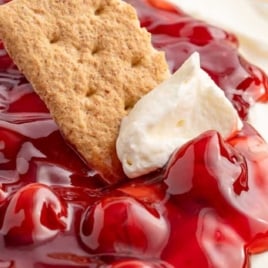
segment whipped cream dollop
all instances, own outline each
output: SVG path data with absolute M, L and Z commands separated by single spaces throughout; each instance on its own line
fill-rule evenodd
M 199 54 L 195 52 L 181 67 L 178 71 L 169 78 L 138 101 L 132 110 L 122 121 L 120 130 L 116 145 L 118 157 L 122 163 L 125 174 L 131 178 L 143 175 L 164 166 L 167 162 L 174 151 L 190 140 L 207 130 L 217 130 L 224 138 L 228 138 L 233 132 L 241 128 L 242 124 L 237 113 L 230 101 L 225 97 L 224 93 L 214 82 L 205 71 L 201 70 Z

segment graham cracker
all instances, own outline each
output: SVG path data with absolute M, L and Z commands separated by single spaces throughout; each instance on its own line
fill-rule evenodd
M 33 86 L 35 90 L 45 103 L 64 136 L 93 169 L 97 170 L 107 182 L 112 183 L 117 181 L 124 177 L 121 165 L 116 155 L 115 144 L 121 120 L 142 95 L 151 90 L 168 76 L 168 69 L 163 52 L 156 51 L 152 46 L 150 34 L 146 30 L 141 28 L 134 8 L 120 0 L 14 0 L 0 7 L 0 35 L 8 52 L 16 64 Z

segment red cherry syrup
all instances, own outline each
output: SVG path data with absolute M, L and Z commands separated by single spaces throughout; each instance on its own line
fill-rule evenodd
M 19 268 L 31 267 L 38 268 L 72 267 L 87 268 L 132 268 L 225 267 L 248 268 L 250 255 L 268 250 L 268 146 L 255 130 L 247 124 L 229 140 L 225 140 L 215 131 L 205 132 L 185 145 L 174 154 L 164 169 L 144 177 L 131 180 L 126 179 L 117 185 L 107 185 L 99 175 L 85 164 L 62 137 L 44 104 L 34 92 L 24 76 L 19 72 L 1 44 L 0 49 L 0 267 Z M 262 71 L 242 58 L 238 52 L 238 42 L 235 36 L 218 28 L 192 18 L 166 2 L 149 0 L 126 0 L 136 8 L 142 25 L 151 33 L 154 47 L 164 51 L 172 73 L 196 50 L 200 53 L 202 67 L 223 90 L 239 113 L 242 120 L 246 119 L 252 102 L 267 102 L 268 78 Z

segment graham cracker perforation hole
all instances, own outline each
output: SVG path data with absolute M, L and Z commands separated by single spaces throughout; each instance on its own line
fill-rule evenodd
M 88 90 L 87 91 L 85 97 L 87 98 L 91 98 L 92 96 L 96 94 L 96 90 L 94 89 L 90 89 Z
M 60 41 L 60 37 L 57 33 L 53 33 L 49 40 L 50 44 L 54 44 Z
M 95 9 L 94 13 L 96 16 L 100 16 L 104 11 L 104 6 L 99 6 L 99 7 Z
M 134 56 L 131 61 L 131 66 L 133 67 L 137 67 L 141 65 L 142 63 L 142 61 L 143 57 L 139 56 Z
M 132 110 L 133 106 L 134 108 L 135 102 L 133 101 L 126 101 L 125 104 L 125 108 L 124 106 L 125 111 L 130 112 L 128 111 Z
M 102 47 L 100 45 L 96 44 L 93 48 L 91 52 L 92 55 L 95 55 L 99 53 L 102 49 Z

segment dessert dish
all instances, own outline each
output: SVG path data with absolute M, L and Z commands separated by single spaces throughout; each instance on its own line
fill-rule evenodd
M 1 197 L 0 210 L 0 264 L 5 267 L 104 267 L 120 268 L 125 267 L 150 267 L 154 268 L 187 267 L 250 267 L 249 259 L 251 255 L 267 250 L 268 219 L 267 214 L 267 169 L 268 145 L 254 128 L 245 122 L 252 102 L 267 102 L 267 76 L 257 67 L 249 63 L 237 53 L 238 43 L 234 35 L 190 17 L 171 5 L 161 1 L 128 0 L 137 9 L 141 25 L 151 32 L 154 47 L 165 51 L 171 71 L 175 72 L 195 50 L 199 52 L 202 67 L 225 93 L 236 109 L 245 126 L 226 140 L 215 130 L 206 131 L 183 145 L 171 158 L 165 167 L 143 177 L 122 180 L 119 184 L 107 185 L 95 170 L 89 169 L 72 148 L 66 143 L 43 103 L 3 49 L 0 58 L 1 77 L 0 120 L 1 153 L 0 158 Z

